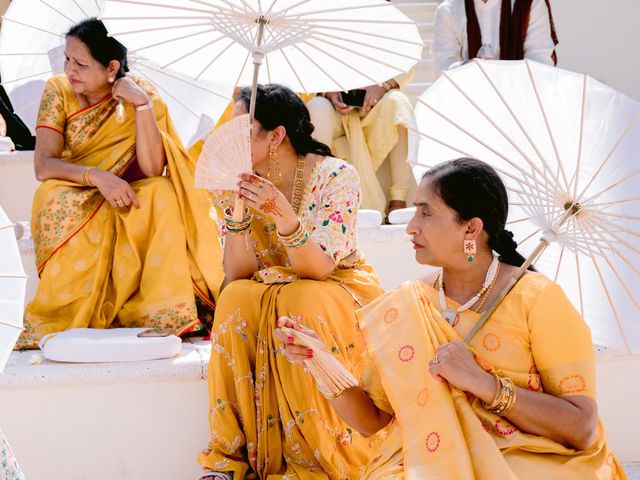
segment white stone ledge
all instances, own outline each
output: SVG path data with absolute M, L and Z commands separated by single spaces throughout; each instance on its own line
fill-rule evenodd
M 4 373 L 0 378 L 0 390 L 8 388 L 21 388 L 88 384 L 95 385 L 155 382 L 177 382 L 205 380 L 207 376 L 207 371 L 210 353 L 209 343 L 200 339 L 186 340 L 179 355 L 171 359 L 137 362 L 107 363 L 59 363 L 43 359 L 39 350 L 20 351 L 12 353 Z M 31 364 L 34 356 L 39 356 L 43 363 Z

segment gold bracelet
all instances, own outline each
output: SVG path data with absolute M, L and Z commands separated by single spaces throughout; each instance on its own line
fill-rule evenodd
M 483 407 L 494 414 L 502 416 L 507 414 L 512 409 L 516 399 L 515 385 L 511 379 L 507 377 L 501 377 L 496 374 L 493 375 L 499 380 L 500 388 L 493 403 L 489 405 L 483 403 Z
M 499 406 L 503 389 L 502 388 L 501 377 L 495 372 L 491 375 L 495 378 L 496 388 L 493 401 L 489 404 L 483 402 L 483 407 L 488 410 L 491 410 Z
M 279 239 L 283 244 L 287 248 L 296 248 L 302 246 L 307 241 L 309 237 L 309 233 L 304 226 L 300 220 L 297 228 L 292 234 L 288 235 L 281 235 L 278 231 L 277 235 Z
M 241 221 L 237 221 L 233 220 L 233 215 L 230 207 L 224 210 L 224 219 L 226 230 L 229 234 L 242 234 L 246 232 L 249 228 L 251 224 L 253 217 L 246 205 L 243 212 L 243 217 Z
M 92 170 L 96 169 L 96 167 L 87 167 L 83 170 L 81 178 L 81 184 L 87 186 L 94 186 L 93 182 L 91 181 L 90 174 Z

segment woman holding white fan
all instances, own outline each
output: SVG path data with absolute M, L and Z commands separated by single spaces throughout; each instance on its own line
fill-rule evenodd
M 284 478 L 289 475 L 304 479 L 316 474 L 323 478 L 357 478 L 370 456 L 369 442 L 354 432 L 332 411 L 327 398 L 319 393 L 310 377 L 281 354 L 282 345 L 273 337 L 280 316 L 287 316 L 316 331 L 338 359 L 356 373 L 360 371 L 362 347 L 356 325 L 355 308 L 366 304 L 382 292 L 372 268 L 365 263 L 358 250 L 356 240 L 356 223 L 360 197 L 359 179 L 355 168 L 331 156 L 329 147 L 311 138 L 313 128 L 308 111 L 301 99 L 289 89 L 278 85 L 260 85 L 257 90 L 255 117 L 251 142 L 253 172 L 242 174 L 238 180 L 239 195 L 245 206 L 241 215 L 233 211 L 234 198 L 227 193 L 218 197 L 219 216 L 223 221 L 224 257 L 223 264 L 228 283 L 221 293 L 215 314 L 209 375 L 211 443 L 209 449 L 200 455 L 200 462 L 206 469 L 203 479 L 242 479 L 253 472 L 261 478 Z M 251 92 L 248 88 L 240 91 L 234 113 L 236 117 L 249 111 Z

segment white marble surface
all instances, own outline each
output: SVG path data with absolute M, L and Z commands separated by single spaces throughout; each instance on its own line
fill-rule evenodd
M 209 342 L 199 339 L 191 339 L 184 342 L 181 353 L 175 358 L 140 362 L 106 363 L 60 363 L 43 359 L 39 354 L 39 350 L 13 352 L 5 369 L 4 374 L 0 376 L 0 389 L 46 386 L 56 386 L 86 384 L 108 384 L 129 382 L 134 383 L 165 381 L 185 381 L 206 379 L 210 350 Z M 34 356 L 40 357 L 42 363 L 32 364 Z

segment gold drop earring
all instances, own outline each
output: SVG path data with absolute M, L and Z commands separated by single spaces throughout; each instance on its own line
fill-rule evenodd
M 267 179 L 275 185 L 277 186 L 282 183 L 282 173 L 280 168 L 279 159 L 276 146 L 270 145 L 269 148 L 269 166 L 268 170 Z

